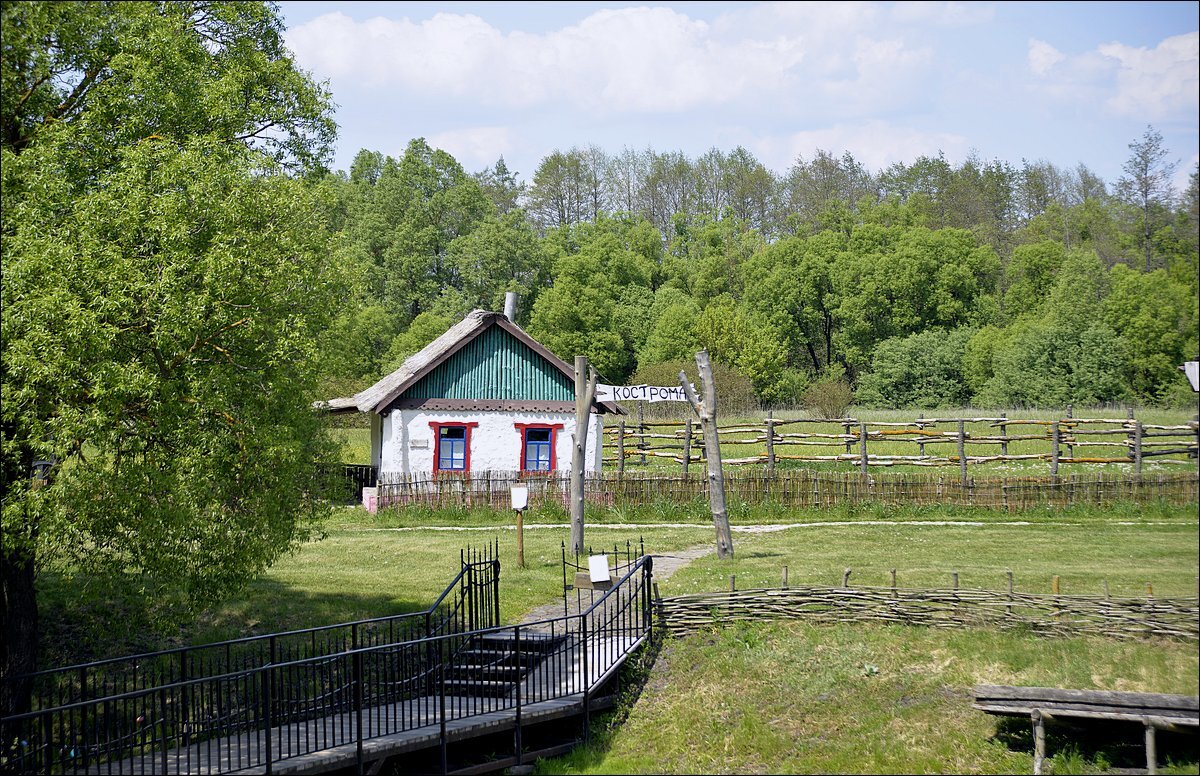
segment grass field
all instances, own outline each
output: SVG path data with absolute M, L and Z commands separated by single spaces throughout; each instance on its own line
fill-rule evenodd
M 771 623 L 715 629 L 667 642 L 643 692 L 620 722 L 601 729 L 592 745 L 538 765 L 537 773 L 964 773 L 995 774 L 1031 772 L 1032 744 L 1029 723 L 997 719 L 971 709 L 971 689 L 977 682 L 1196 694 L 1198 677 L 1195 644 L 1120 642 L 1098 638 L 1040 639 L 1025 635 L 978 630 L 948 632 L 901 626 L 861 627 Z M 1048 773 L 1103 773 L 1115 767 L 1145 767 L 1139 726 L 1102 727 L 1096 735 L 1064 734 L 1052 727 L 1048 739 Z M 1159 760 L 1161 773 L 1197 773 L 1195 738 L 1167 741 L 1160 735 Z
M 617 714 L 624 722 L 600 733 L 591 748 L 539 765 L 542 773 L 875 772 L 1027 772 L 1031 764 L 1027 725 L 1013 727 L 970 709 L 970 687 L 982 682 L 1197 694 L 1198 662 L 1196 644 L 1161 641 L 1122 642 L 1097 638 L 1048 639 L 982 630 L 938 631 L 914 627 L 823 626 L 781 622 L 721 627 L 667 642 L 642 696 Z M 852 568 L 851 585 L 886 585 L 892 568 L 903 587 L 949 587 L 951 572 L 959 572 L 961 586 L 1003 589 L 1011 569 L 1019 591 L 1048 593 L 1053 575 L 1060 575 L 1062 593 L 1098 594 L 1142 596 L 1149 581 L 1156 596 L 1195 596 L 1200 565 L 1200 522 L 1194 505 L 1059 509 L 1010 514 L 978 508 L 869 506 L 815 511 L 743 505 L 732 512 L 733 525 L 794 526 L 770 533 L 734 532 L 735 558 L 729 562 L 703 556 L 659 584 L 663 595 L 726 589 L 733 574 L 740 589 L 778 585 L 785 564 L 792 584 L 839 584 L 844 568 Z M 209 611 L 177 637 L 192 643 L 399 613 L 427 607 L 457 572 L 461 547 L 499 540 L 501 562 L 501 617 L 507 623 L 562 594 L 561 548 L 570 531 L 562 508 L 546 507 L 526 514 L 526 569 L 517 569 L 512 514 L 502 510 L 416 509 L 369 515 L 360 508 L 338 509 L 324 539 L 308 544 L 250 583 L 242 594 Z M 587 540 L 596 549 L 644 540 L 647 552 L 662 555 L 715 540 L 704 503 L 678 508 L 663 504 L 616 510 L 589 509 Z M 1140 737 L 1127 744 L 1114 732 L 1097 741 L 1051 738 L 1053 773 L 1079 773 L 1138 765 Z M 1172 771 L 1196 773 L 1200 756 L 1165 741 L 1159 748 Z M 60 590 L 43 609 L 51 634 L 71 596 Z M 56 647 L 64 659 L 83 639 L 63 631 Z

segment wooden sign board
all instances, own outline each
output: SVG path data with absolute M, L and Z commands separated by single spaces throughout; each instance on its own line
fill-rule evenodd
M 593 582 L 589 573 L 585 572 L 576 572 L 575 576 L 574 585 L 575 589 L 588 589 L 605 590 L 610 589 L 613 585 L 611 578 L 607 580 L 598 582 Z

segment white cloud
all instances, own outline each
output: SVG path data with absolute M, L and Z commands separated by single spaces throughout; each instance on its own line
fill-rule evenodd
M 359 22 L 339 12 L 323 15 L 288 31 L 288 42 L 301 65 L 340 87 L 352 84 L 414 95 L 440 102 L 469 100 L 491 108 L 510 109 L 569 105 L 599 118 L 619 114 L 668 114 L 717 106 L 785 99 L 795 102 L 852 92 L 862 104 L 914 90 L 914 72 L 930 60 L 929 49 L 910 47 L 902 37 L 875 38 L 870 33 L 880 22 L 873 4 L 782 4 L 754 6 L 751 13 L 721 16 L 711 24 L 665 7 L 631 7 L 596 11 L 575 24 L 545 33 L 503 32 L 475 15 L 439 13 L 422 21 L 378 17 Z
M 929 132 L 893 125 L 881 120 L 873 120 L 858 124 L 841 124 L 818 130 L 796 132 L 782 137 L 764 137 L 747 144 L 767 166 L 773 169 L 786 171 L 800 155 L 810 160 L 818 148 L 839 156 L 847 150 L 869 170 L 880 171 L 897 162 L 910 163 L 919 156 L 935 156 L 941 151 L 950 161 L 958 161 L 966 157 L 970 150 L 967 139 L 954 133 Z
M 1157 120 L 1183 112 L 1195 112 L 1200 101 L 1200 31 L 1166 38 L 1155 49 L 1137 48 L 1114 42 L 1098 47 L 1099 53 L 1117 62 L 1116 93 L 1106 103 L 1116 112 L 1137 118 Z
M 892 11 L 892 18 L 900 22 L 933 24 L 949 27 L 957 27 L 991 22 L 995 15 L 994 7 L 990 3 L 976 2 L 914 2 L 897 2 Z
M 511 155 L 516 145 L 513 133 L 508 127 L 496 126 L 492 127 L 475 127 L 446 131 L 431 135 L 427 140 L 430 146 L 443 150 L 450 154 L 467 169 L 481 169 L 492 165 L 502 155 Z
M 1038 76 L 1046 76 L 1054 66 L 1065 59 L 1065 55 L 1050 44 L 1036 39 L 1030 39 L 1028 46 L 1028 61 L 1030 69 Z

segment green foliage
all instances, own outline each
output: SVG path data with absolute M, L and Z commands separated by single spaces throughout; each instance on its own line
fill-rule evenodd
M 975 333 L 973 329 L 961 328 L 950 332 L 930 330 L 900 338 L 889 339 L 879 344 L 873 353 L 870 372 L 861 377 L 857 394 L 858 402 L 864 406 L 894 408 L 909 407 L 925 409 L 966 405 L 971 397 L 963 372 L 963 365 L 967 344 Z
M 853 390 L 840 369 L 834 368 L 808 386 L 801 401 L 813 417 L 834 419 L 844 417 L 855 398 Z
M 1200 351 L 1197 339 L 1197 297 L 1191 289 L 1172 280 L 1164 269 L 1145 274 L 1140 273 L 1123 264 L 1114 266 L 1111 272 L 1112 289 L 1104 303 L 1104 321 L 1121 338 L 1122 348 L 1128 357 L 1126 382 L 1134 394 L 1144 401 L 1157 401 L 1170 392 L 1173 386 L 1182 386 L 1187 380 L 1177 368 Z
M 757 408 L 758 404 L 753 385 L 744 375 L 725 365 L 712 362 L 711 367 L 718 400 L 718 414 L 743 413 L 749 408 Z M 646 365 L 638 369 L 630 378 L 632 383 L 661 386 L 679 386 L 679 374 L 682 370 L 687 374 L 689 381 L 699 389 L 701 384 L 694 359 L 683 359 Z
M 449 317 L 430 312 L 422 312 L 412 322 L 406 331 L 394 338 L 381 361 L 381 368 L 378 374 L 379 378 L 399 368 L 408 357 L 418 352 L 438 337 L 445 333 L 456 322 Z
M 318 335 L 330 325 L 332 303 L 342 289 L 327 264 L 331 252 L 323 189 L 285 174 L 289 169 L 317 174 L 333 132 L 328 97 L 290 62 L 275 10 L 263 4 L 19 4 L 3 6 L 3 279 L 3 562 L 6 570 L 37 559 L 38 569 L 137 578 L 137 591 L 167 610 L 210 602 L 236 588 L 313 532 L 323 513 L 315 467 L 333 449 L 311 404 L 315 396 Z M 57 461 L 48 487 L 32 492 L 28 486 L 33 459 Z M 5 597 L 14 607 L 25 593 L 5 577 Z

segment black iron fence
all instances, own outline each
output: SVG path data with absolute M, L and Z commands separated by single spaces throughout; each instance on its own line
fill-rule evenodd
M 340 748 L 344 763 L 364 762 L 364 741 L 423 728 L 437 731 L 444 750 L 449 722 L 498 711 L 514 712 L 519 725 L 524 706 L 577 695 L 586 711 L 591 693 L 614 673 L 623 658 L 651 635 L 651 558 L 637 558 L 602 596 L 580 613 L 517 626 L 498 626 L 498 562 L 491 551 L 462 557 L 462 570 L 440 599 L 425 612 L 128 658 L 44 672 L 35 677 L 39 688 L 33 712 L 4 719 L 0 771 L 22 773 L 225 773 L 249 768 L 270 773 L 276 761 Z M 238 661 L 234 644 L 246 651 Z
M 423 611 L 122 657 L 44 671 L 4 681 L 32 682 L 31 713 L 5 719 L 0 730 L 0 770 L 47 773 L 68 772 L 158 752 L 164 739 L 186 747 L 194 742 L 240 736 L 254 731 L 268 704 L 276 709 L 277 716 L 295 720 L 315 714 L 332 713 L 346 704 L 348 687 L 333 667 L 346 653 L 408 642 L 425 637 L 466 632 L 499 625 L 499 574 L 498 545 L 481 550 L 467 549 L 460 554 L 460 571 L 433 605 Z M 414 677 L 429 677 L 437 660 L 432 652 L 405 668 Z M 299 703 L 290 697 L 299 691 L 314 699 L 310 704 Z M 271 667 L 269 684 L 261 684 L 262 670 Z M 387 683 L 400 698 L 404 683 Z M 235 767 L 236 755 L 231 751 L 228 767 Z

